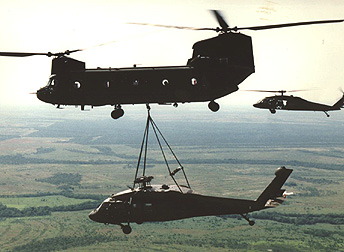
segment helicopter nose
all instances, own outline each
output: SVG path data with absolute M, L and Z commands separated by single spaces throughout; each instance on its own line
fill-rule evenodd
M 37 90 L 36 95 L 38 99 L 44 102 L 46 102 L 46 98 L 49 91 L 45 88 L 40 88 L 42 89 Z
M 96 209 L 92 211 L 91 211 L 88 216 L 89 216 L 89 217 L 92 221 L 96 221 L 97 223 L 98 219 L 97 221 L 98 217 L 97 219 L 98 213 L 97 209 Z
M 36 95 L 38 99 L 42 101 L 42 95 L 43 93 L 42 88 L 38 90 L 37 89 Z

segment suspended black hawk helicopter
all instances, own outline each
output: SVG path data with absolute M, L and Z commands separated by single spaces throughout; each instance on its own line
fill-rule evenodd
M 190 185 L 183 167 L 151 117 L 148 115 L 146 127 L 140 153 L 133 186 L 126 190 L 112 195 L 103 201 L 98 208 L 94 210 L 89 214 L 89 218 L 94 221 L 106 224 L 113 224 L 121 226 L 122 230 L 125 234 L 131 233 L 132 229 L 130 223 L 142 224 L 144 222 L 170 221 L 188 218 L 204 216 L 214 216 L 232 214 L 239 214 L 252 226 L 256 223 L 248 218 L 248 213 L 278 206 L 284 199 L 287 195 L 291 195 L 281 188 L 292 172 L 292 169 L 281 167 L 276 170 L 275 177 L 272 181 L 260 195 L 256 200 L 237 199 L 208 196 L 194 193 Z M 161 150 L 170 176 L 175 184 L 150 185 L 154 176 L 147 176 L 146 171 L 148 132 L 151 125 Z M 178 166 L 175 170 L 171 169 L 171 165 L 167 158 L 162 146 L 163 140 L 168 147 Z M 183 175 L 185 185 L 179 184 L 176 177 L 179 173 Z M 140 167 L 142 168 L 142 176 L 138 176 Z
M 305 25 L 340 22 L 344 20 L 327 20 L 247 27 L 230 27 L 218 11 L 213 12 L 220 26 L 216 28 L 200 28 L 160 25 L 161 27 L 198 30 L 209 30 L 218 32 L 219 36 L 196 42 L 193 46 L 193 54 L 185 66 L 149 67 L 115 68 L 105 68 L 87 69 L 84 62 L 68 57 L 69 54 L 84 50 L 85 49 L 69 50 L 59 53 L 50 53 L 0 52 L 0 56 L 23 57 L 38 55 L 53 57 L 51 75 L 47 85 L 36 92 L 39 100 L 56 105 L 58 108 L 63 105 L 79 105 L 83 111 L 86 106 L 97 106 L 110 105 L 115 107 L 110 116 L 115 119 L 123 116 L 124 112 L 120 105 L 129 104 L 149 104 L 153 103 L 164 104 L 172 104 L 177 107 L 179 103 L 209 101 L 208 108 L 214 112 L 219 110 L 219 104 L 215 100 L 238 90 L 238 85 L 255 72 L 251 37 L 237 32 L 244 29 L 253 30 L 260 30 Z
M 328 111 L 341 110 L 344 106 L 344 92 L 342 97 L 332 106 L 308 101 L 302 98 L 291 95 L 283 95 L 287 92 L 292 92 L 305 91 L 303 90 L 292 90 L 288 91 L 284 90 L 275 91 L 255 90 L 250 90 L 257 92 L 266 92 L 281 93 L 281 95 L 277 95 L 268 97 L 266 97 L 257 103 L 252 106 L 262 109 L 268 109 L 272 114 L 276 114 L 276 110 L 283 110 L 306 111 L 321 111 L 325 113 L 328 118 L 329 116 Z

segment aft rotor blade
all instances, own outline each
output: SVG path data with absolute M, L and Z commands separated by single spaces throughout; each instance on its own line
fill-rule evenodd
M 214 28 L 198 28 L 194 27 L 180 26 L 168 25 L 154 24 L 146 23 L 142 23 L 128 22 L 130 23 L 126 23 L 129 24 L 140 25 L 153 26 L 165 28 L 183 29 L 190 30 L 212 30 L 216 31 L 216 29 Z
M 220 13 L 220 11 L 216 10 L 212 10 L 212 11 L 214 14 L 218 22 L 223 30 L 227 30 L 229 26 L 226 21 L 225 21 L 223 17 Z
M 247 29 L 248 30 L 262 30 L 269 29 L 280 28 L 296 26 L 308 25 L 319 24 L 332 23 L 343 22 L 344 20 L 344 19 L 340 19 L 342 20 L 330 20 L 312 21 L 302 22 L 290 23 L 271 25 L 260 26 L 244 27 L 235 27 L 230 29 L 233 30 L 235 30 L 234 31 Z

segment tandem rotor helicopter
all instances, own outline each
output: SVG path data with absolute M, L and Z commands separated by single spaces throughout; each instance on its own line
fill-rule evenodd
M 327 111 L 341 110 L 341 108 L 344 108 L 344 92 L 342 97 L 332 106 L 308 101 L 302 98 L 293 96 L 293 95 L 288 96 L 283 94 L 287 92 L 292 92 L 305 91 L 303 90 L 292 90 L 288 91 L 284 90 L 275 91 L 255 90 L 248 90 L 246 91 L 262 92 L 266 92 L 281 93 L 281 95 L 277 95 L 268 97 L 266 97 L 257 103 L 253 105 L 256 108 L 264 109 L 268 109 L 272 114 L 276 114 L 276 110 L 283 110 L 306 111 L 321 111 L 325 113 L 328 118 L 330 116 Z
M 343 22 L 344 20 L 333 20 L 313 21 L 249 27 L 230 27 L 222 16 L 219 11 L 212 10 L 219 24 L 218 28 L 198 28 L 179 26 L 155 25 L 161 27 L 183 29 L 216 31 L 220 35 L 197 42 L 193 45 L 193 54 L 185 66 L 147 67 L 117 68 L 106 68 L 86 69 L 86 63 L 66 56 L 85 49 L 69 50 L 59 53 L 0 52 L 0 56 L 23 57 L 42 55 L 53 57 L 51 75 L 46 86 L 36 92 L 37 98 L 41 101 L 55 105 L 59 108 L 68 105 L 81 106 L 81 111 L 87 106 L 99 106 L 110 105 L 115 107 L 110 116 L 116 120 L 125 114 L 121 106 L 125 104 L 173 104 L 176 108 L 179 103 L 202 102 L 208 102 L 209 109 L 214 112 L 219 111 L 219 105 L 215 100 L 238 90 L 238 85 L 255 71 L 251 37 L 238 32 L 242 30 L 261 30 L 306 25 Z

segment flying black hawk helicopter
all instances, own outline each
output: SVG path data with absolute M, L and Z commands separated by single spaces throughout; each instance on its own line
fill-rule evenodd
M 199 28 L 161 25 L 165 27 L 198 30 L 210 30 L 218 32 L 219 36 L 196 42 L 193 46 L 193 54 L 185 66 L 149 67 L 115 68 L 105 68 L 87 69 L 84 62 L 68 57 L 69 54 L 84 50 L 85 49 L 70 50 L 60 53 L 34 53 L 12 52 L 0 52 L 0 56 L 23 57 L 38 55 L 53 57 L 51 75 L 47 85 L 36 92 L 38 99 L 44 102 L 53 104 L 59 107 L 63 105 L 79 105 L 83 111 L 86 105 L 90 107 L 108 105 L 114 106 L 111 116 L 115 119 L 120 118 L 125 113 L 120 105 L 129 104 L 149 104 L 153 103 L 164 104 L 172 104 L 177 107 L 179 103 L 209 101 L 208 108 L 214 112 L 219 110 L 219 104 L 215 100 L 238 90 L 238 85 L 255 72 L 251 37 L 237 32 L 244 29 L 253 30 L 260 30 L 305 25 L 340 22 L 344 20 L 327 20 L 247 27 L 230 27 L 218 11 L 213 12 L 220 26 L 216 28 Z
M 194 193 L 191 188 L 183 167 L 172 150 L 156 125 L 149 115 L 147 121 L 144 137 L 141 148 L 133 186 L 126 190 L 112 195 L 103 201 L 100 206 L 89 214 L 89 218 L 94 221 L 107 224 L 113 224 L 121 226 L 122 230 L 125 234 L 129 234 L 131 231 L 130 223 L 142 224 L 144 222 L 169 221 L 202 216 L 214 216 L 232 214 L 239 214 L 252 225 L 256 223 L 246 215 L 251 212 L 278 206 L 288 194 L 281 188 L 293 170 L 282 167 L 278 168 L 275 173 L 276 176 L 256 200 L 226 198 L 207 196 Z M 160 185 L 151 185 L 153 176 L 146 176 L 146 160 L 148 135 L 150 123 L 151 124 L 160 147 L 170 176 L 175 184 L 173 185 L 164 184 Z M 176 169 L 172 170 L 165 153 L 162 148 L 161 139 L 163 139 L 180 167 Z M 186 185 L 180 185 L 177 180 L 177 176 L 182 172 Z M 142 170 L 142 176 L 138 176 L 141 158 L 144 160 Z M 144 156 L 141 155 L 144 149 Z
M 293 96 L 293 95 L 288 96 L 283 94 L 287 92 L 292 92 L 303 91 L 301 90 L 295 90 L 287 91 L 285 90 L 275 91 L 253 90 L 251 91 L 264 92 L 268 92 L 281 93 L 281 95 L 277 95 L 268 97 L 266 97 L 257 103 L 252 106 L 262 109 L 269 109 L 272 114 L 276 114 L 276 110 L 284 110 L 307 111 L 323 111 L 327 117 L 331 116 L 326 112 L 330 111 L 339 110 L 344 107 L 344 92 L 342 97 L 332 106 L 308 101 L 302 98 Z
M 144 177 L 140 177 L 135 181 L 140 184 L 137 188 L 126 190 L 113 195 L 105 200 L 100 206 L 89 214 L 89 218 L 94 221 L 102 223 L 120 225 L 125 234 L 129 234 L 131 231 L 130 223 L 134 222 L 138 224 L 146 222 L 169 221 L 202 216 L 213 216 L 233 214 L 238 214 L 248 221 L 251 226 L 256 223 L 248 218 L 247 213 L 261 210 L 278 206 L 288 194 L 281 188 L 293 170 L 281 167 L 276 170 L 274 179 L 266 188 L 256 200 L 226 198 L 207 196 L 194 193 L 191 189 L 185 186 L 180 186 L 181 191 L 174 185 L 151 185 L 152 176 Z

